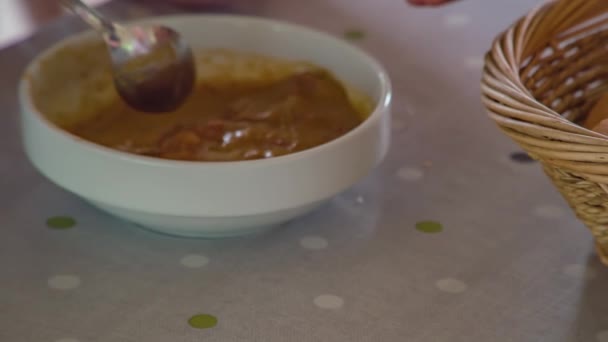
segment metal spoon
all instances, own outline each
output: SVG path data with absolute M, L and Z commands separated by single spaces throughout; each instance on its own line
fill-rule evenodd
M 125 27 L 112 22 L 84 3 L 79 0 L 61 0 L 64 6 L 79 16 L 87 23 L 102 34 L 108 48 L 112 64 L 114 80 L 117 91 L 127 104 L 140 111 L 151 113 L 159 113 L 173 111 L 181 105 L 192 91 L 195 81 L 195 67 L 192 51 L 176 31 L 164 26 L 141 26 Z

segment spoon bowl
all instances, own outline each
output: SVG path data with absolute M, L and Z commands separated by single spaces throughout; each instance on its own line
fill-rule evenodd
M 140 111 L 150 113 L 163 113 L 175 110 L 183 103 L 193 90 L 195 83 L 196 72 L 193 54 L 189 46 L 177 32 L 169 27 L 154 25 L 126 27 L 112 22 L 84 3 L 80 0 L 62 0 L 63 5 L 79 16 L 102 35 L 107 45 L 111 60 L 115 86 L 122 99 L 130 106 Z
M 174 111 L 184 102 L 194 88 L 196 70 L 192 51 L 176 31 L 164 26 L 136 26 L 127 28 L 118 27 L 114 35 L 105 37 L 111 56 L 116 89 L 124 101 L 132 107 L 148 113 L 160 113 Z

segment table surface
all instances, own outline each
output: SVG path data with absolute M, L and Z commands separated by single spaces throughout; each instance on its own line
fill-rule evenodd
M 0 224 L 3 234 L 0 244 L 0 341 L 122 342 L 139 341 L 414 341 L 418 342 L 525 341 L 608 341 L 608 271 L 597 262 L 589 232 L 576 219 L 536 163 L 520 156 L 518 148 L 488 120 L 480 103 L 479 84 L 482 57 L 495 35 L 539 2 L 532 0 L 467 0 L 432 9 L 413 8 L 401 0 L 313 0 L 308 1 L 260 0 L 241 3 L 234 9 L 309 25 L 339 36 L 345 35 L 386 65 L 395 87 L 392 147 L 386 161 L 367 178 L 314 213 L 269 234 L 259 237 L 213 241 L 172 238 L 147 232 L 98 211 L 45 180 L 25 160 L 18 132 L 18 108 L 15 85 L 27 61 L 61 37 L 84 28 L 75 18 L 61 18 L 27 41 L 0 51 Z M 121 18 L 148 16 L 173 9 L 141 6 L 138 2 L 120 1 L 108 4 L 104 10 Z

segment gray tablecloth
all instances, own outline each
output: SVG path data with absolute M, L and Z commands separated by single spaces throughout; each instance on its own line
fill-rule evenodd
M 25 161 L 18 135 L 18 110 L 15 85 L 26 63 L 45 47 L 84 26 L 71 17 L 52 24 L 27 41 L 0 51 L 0 313 L 0 341 L 108 342 L 279 341 L 413 341 L 417 342 L 524 341 L 608 341 L 608 271 L 595 260 L 591 236 L 573 215 L 535 163 L 530 161 L 486 118 L 478 97 L 482 57 L 495 35 L 539 2 L 532 0 L 464 0 L 443 8 L 417 9 L 400 0 L 318 0 L 314 1 L 254 0 L 242 3 L 251 14 L 281 18 L 345 36 L 381 60 L 390 72 L 396 90 L 392 147 L 386 162 L 369 177 L 316 212 L 266 236 L 218 241 L 178 239 L 147 232 L 95 210 L 44 179 Z M 169 8 L 148 10 L 134 2 L 123 1 L 110 4 L 105 10 L 123 18 L 146 16 Z

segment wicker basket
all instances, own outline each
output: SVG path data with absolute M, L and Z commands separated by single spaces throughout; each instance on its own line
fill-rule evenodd
M 598 252 L 604 264 L 608 265 L 608 137 L 581 127 L 575 122 L 581 122 L 608 88 L 608 0 L 558 0 L 546 4 L 525 16 L 497 38 L 487 55 L 482 84 L 483 101 L 491 118 L 498 124 L 502 131 L 514 140 L 534 158 L 541 162 L 545 171 L 579 217 L 591 231 L 595 239 Z

